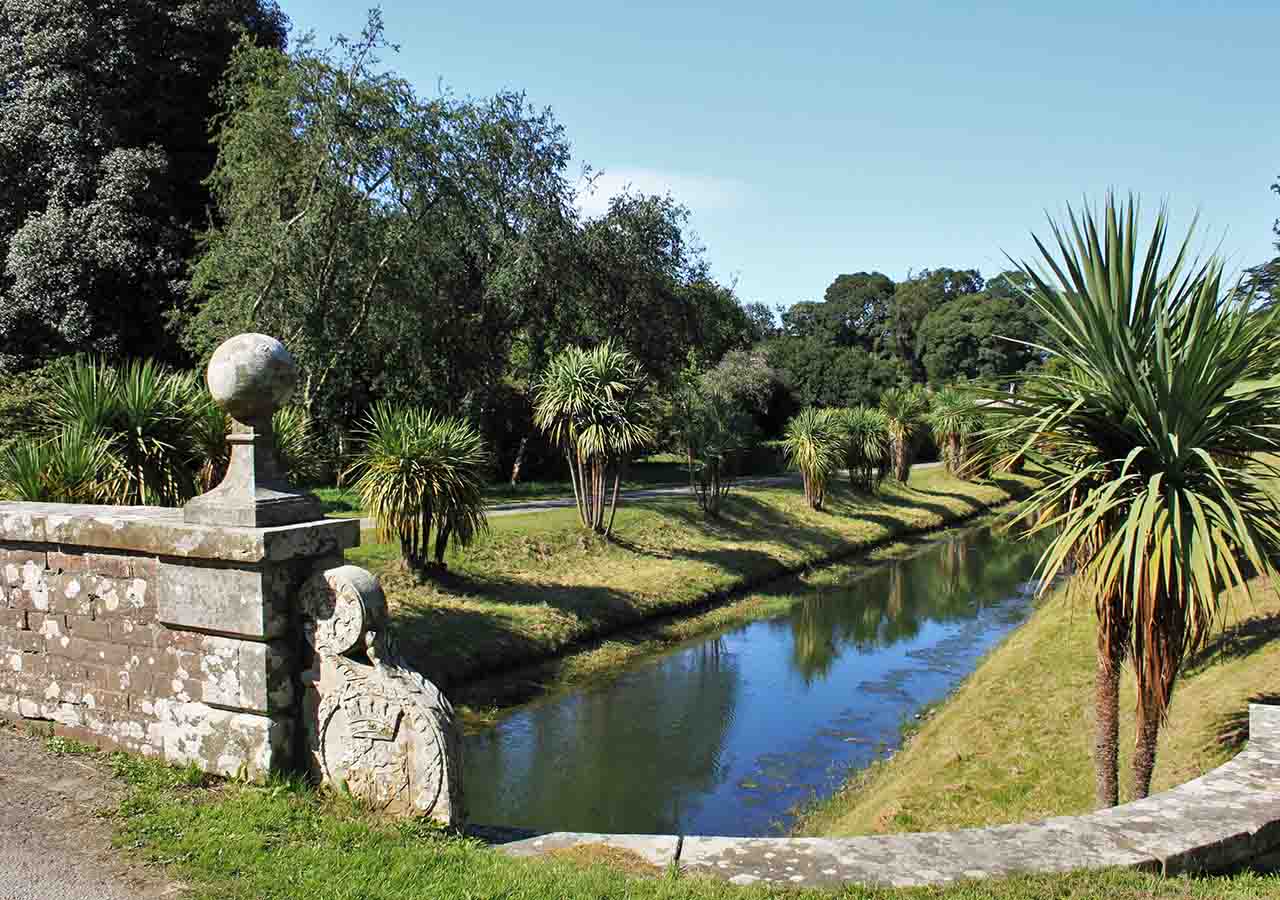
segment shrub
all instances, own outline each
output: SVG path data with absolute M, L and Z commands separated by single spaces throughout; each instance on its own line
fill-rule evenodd
M 451 536 L 464 546 L 487 527 L 482 494 L 483 477 L 491 461 L 477 430 L 466 421 L 439 416 L 422 407 L 400 407 L 381 402 L 370 411 L 364 427 L 364 445 L 349 473 L 356 478 L 354 486 L 366 510 L 377 520 L 380 540 L 399 540 L 403 565 L 414 571 L 427 570 L 431 535 L 435 533 L 435 567 L 443 569 L 446 549 Z
M 843 460 L 846 446 L 845 432 L 839 411 L 809 407 L 801 411 L 788 424 L 782 442 L 789 463 L 800 470 L 803 478 L 805 498 L 812 509 L 820 510 L 823 506 L 827 481 Z

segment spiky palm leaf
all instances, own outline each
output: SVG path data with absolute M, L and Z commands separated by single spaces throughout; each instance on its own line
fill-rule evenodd
M 66 426 L 56 436 L 41 442 L 22 442 L 9 445 L 0 455 L 0 495 L 10 499 L 33 502 L 96 503 L 101 501 L 104 491 L 103 479 L 112 471 L 111 443 L 83 426 Z
M 879 407 L 887 415 L 891 447 L 892 468 L 895 479 L 903 483 L 908 480 L 915 450 L 915 442 L 920 429 L 924 424 L 924 417 L 928 409 L 927 395 L 918 384 L 907 387 L 889 389 L 882 394 Z
M 1148 791 L 1157 735 L 1183 660 L 1205 642 L 1224 590 L 1246 584 L 1249 568 L 1268 575 L 1280 546 L 1280 511 L 1274 491 L 1278 473 L 1268 455 L 1280 452 L 1280 334 L 1274 314 L 1255 314 L 1221 286 L 1222 264 L 1214 257 L 1200 263 L 1189 258 L 1194 225 L 1170 259 L 1166 257 L 1167 217 L 1162 208 L 1140 256 L 1136 201 L 1119 205 L 1108 195 L 1103 216 L 1069 211 L 1068 229 L 1052 223 L 1054 249 L 1037 240 L 1043 265 L 1021 264 L 1033 285 L 1030 298 L 1046 322 L 1041 350 L 1067 363 L 1028 378 L 998 418 L 989 439 L 1015 446 L 1042 469 L 1042 486 L 1023 506 L 1021 515 L 1037 529 L 1056 533 L 1039 566 L 1043 585 L 1071 563 L 1078 569 L 1075 585 L 1092 593 L 1099 620 L 1099 699 L 1103 702 L 1102 677 L 1130 654 L 1137 678 L 1139 730 L 1134 762 L 1135 790 L 1140 797 Z M 1114 753 L 1099 760 L 1099 800 L 1115 802 Z M 1112 733 L 1099 735 L 1099 745 L 1115 742 L 1114 712 L 1099 708 L 1099 721 Z
M 187 411 L 198 384 L 193 373 L 174 372 L 150 360 L 135 360 L 116 368 L 98 360 L 78 359 L 48 399 L 47 413 L 53 429 L 80 428 L 104 438 L 109 449 L 110 469 L 102 481 L 102 501 L 128 505 L 178 505 L 196 494 L 197 459 Z
M 827 482 L 844 460 L 847 443 L 841 414 L 838 410 L 809 407 L 800 412 L 788 422 L 782 442 L 784 453 L 790 465 L 800 470 L 804 483 L 805 496 L 811 508 L 818 510 L 823 507 Z

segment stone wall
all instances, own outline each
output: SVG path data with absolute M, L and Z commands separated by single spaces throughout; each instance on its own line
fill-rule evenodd
M 359 543 L 357 521 L 323 520 L 273 528 L 241 528 L 187 523 L 179 509 L 78 507 L 55 504 L 0 503 L 0 716 L 48 722 L 56 733 L 102 746 L 196 765 L 218 774 L 256 776 L 268 770 L 291 767 L 300 755 L 296 674 L 304 652 L 293 599 L 304 580 L 327 567 L 342 564 L 344 549 Z

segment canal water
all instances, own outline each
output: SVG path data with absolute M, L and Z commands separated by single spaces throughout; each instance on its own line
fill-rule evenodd
M 897 745 L 902 724 L 953 689 L 994 645 L 1026 619 L 1032 609 L 1033 571 L 1041 546 L 980 527 L 930 543 L 916 556 L 885 563 L 840 583 L 798 587 L 797 602 L 787 614 L 698 639 L 628 668 L 609 681 L 521 706 L 489 728 L 465 738 L 465 772 L 470 821 L 535 829 L 633 833 L 768 835 L 787 831 L 797 804 L 829 795 L 850 772 Z

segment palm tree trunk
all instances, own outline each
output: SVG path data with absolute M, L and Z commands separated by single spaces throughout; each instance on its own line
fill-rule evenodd
M 606 540 L 610 538 L 616 513 L 618 503 L 620 482 L 622 471 L 620 465 L 615 472 L 610 512 L 608 525 L 605 531 L 605 536 Z
M 443 569 L 446 565 L 444 559 L 452 529 L 452 524 L 446 519 L 438 526 L 435 544 L 435 561 L 438 566 Z
M 575 499 L 575 504 L 581 520 L 585 525 L 586 519 L 583 501 L 583 488 L 575 458 L 577 454 L 570 451 L 566 451 L 566 459 L 569 464 L 569 467 Z
M 1160 715 L 1154 703 L 1140 704 L 1134 756 L 1132 763 L 1133 779 L 1133 799 L 1144 799 L 1149 795 L 1151 781 L 1156 761 L 1160 721 Z
M 1121 662 L 1115 649 L 1106 639 L 1105 631 L 1100 630 L 1098 638 L 1095 684 L 1095 735 L 1094 752 L 1096 803 L 1098 808 L 1114 807 L 1119 801 L 1118 776 L 1118 761 L 1119 689 Z
M 521 438 L 513 464 L 510 479 L 510 484 L 513 488 L 519 481 L 521 468 L 525 457 L 528 440 L 528 436 L 526 435 Z

